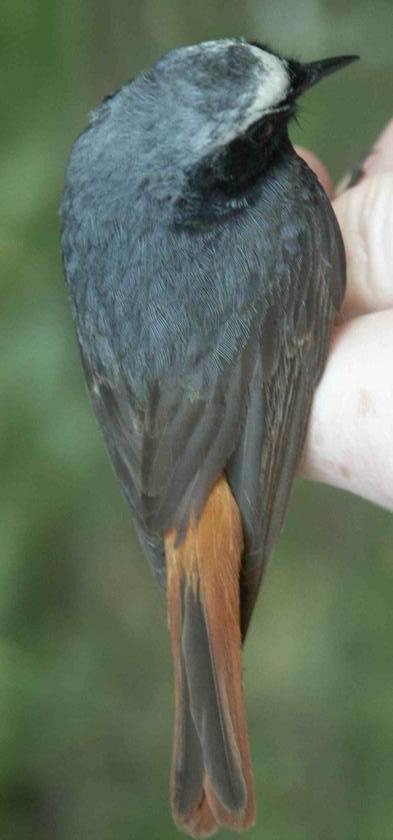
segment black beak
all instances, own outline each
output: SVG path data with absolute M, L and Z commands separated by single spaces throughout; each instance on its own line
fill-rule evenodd
M 318 61 L 297 65 L 294 73 L 293 88 L 296 96 L 300 95 L 324 78 L 342 68 L 359 59 L 358 55 L 349 55 L 347 56 L 339 56 L 325 59 Z

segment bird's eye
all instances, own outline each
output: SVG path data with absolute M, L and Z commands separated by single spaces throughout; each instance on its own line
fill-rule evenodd
M 248 134 L 249 138 L 254 142 L 260 144 L 266 143 L 270 138 L 273 133 L 274 129 L 274 121 L 270 118 L 265 118 L 261 120 L 255 124 L 249 129 Z

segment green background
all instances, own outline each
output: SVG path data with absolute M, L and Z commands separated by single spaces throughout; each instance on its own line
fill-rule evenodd
M 61 271 L 57 209 L 68 149 L 86 122 L 86 113 L 107 93 L 173 46 L 217 36 L 238 35 L 264 40 L 296 58 L 312 59 L 342 52 L 360 52 L 362 62 L 325 82 L 304 99 L 292 137 L 324 157 L 336 178 L 368 148 L 391 114 L 393 98 L 392 2 L 317 0 L 236 0 L 151 0 L 122 2 L 2 0 L 0 68 L 3 97 L 0 140 L 1 374 L 2 389 L 0 431 L 3 494 L 0 521 L 0 837 L 4 840 L 111 840 L 176 838 L 167 799 L 173 707 L 171 667 L 164 606 L 148 566 L 137 545 L 129 515 L 113 475 L 85 392 Z M 286 527 L 264 586 L 245 652 L 245 679 L 258 808 L 258 823 L 248 837 L 270 840 L 390 840 L 393 836 L 393 597 L 392 516 L 340 491 L 297 483 Z

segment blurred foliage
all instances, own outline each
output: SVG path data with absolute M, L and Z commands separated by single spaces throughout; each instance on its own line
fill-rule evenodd
M 0 62 L 3 93 L 0 169 L 1 209 L 0 213 L 2 408 L 0 426 L 4 491 L 0 527 L 0 836 L 6 840 L 110 840 L 175 838 L 167 797 L 172 721 L 172 677 L 164 605 L 135 539 L 130 518 L 111 471 L 85 392 L 61 271 L 57 209 L 67 153 L 75 136 L 85 127 L 86 113 L 103 96 L 174 45 L 230 34 L 259 38 L 294 56 L 309 59 L 342 52 L 360 52 L 363 62 L 318 87 L 305 98 L 293 137 L 323 156 L 336 177 L 369 147 L 391 113 L 393 97 L 392 58 L 393 5 L 390 0 L 299 0 L 293 5 L 284 0 L 200 0 L 186 4 L 180 0 L 65 1 L 55 0 L 3 0 Z M 245 655 L 245 676 L 259 810 L 257 826 L 248 836 L 270 840 L 391 839 L 393 835 L 393 728 L 392 517 L 361 501 L 325 487 L 299 486 L 254 620 Z

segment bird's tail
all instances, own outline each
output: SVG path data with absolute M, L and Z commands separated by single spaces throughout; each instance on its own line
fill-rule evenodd
M 198 521 L 190 523 L 184 540 L 178 546 L 174 530 L 166 535 L 168 617 L 171 636 L 175 679 L 175 724 L 171 790 L 173 815 L 179 826 L 195 837 L 209 836 L 221 825 L 241 830 L 252 826 L 255 816 L 254 793 L 243 697 L 241 650 L 239 579 L 242 550 L 242 527 L 239 511 L 225 478 L 221 477 L 214 486 Z

